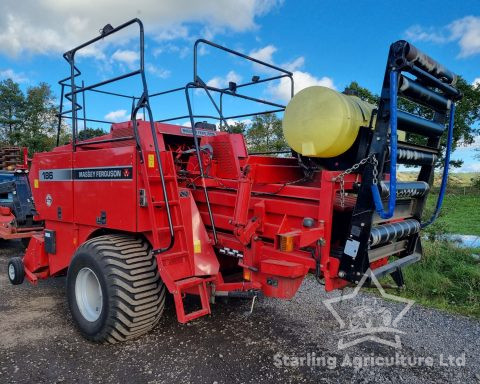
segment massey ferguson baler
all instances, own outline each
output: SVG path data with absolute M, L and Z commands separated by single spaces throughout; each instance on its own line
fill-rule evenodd
M 373 106 L 356 97 L 322 87 L 304 88 L 285 106 L 246 94 L 243 89 L 272 81 L 291 81 L 294 96 L 293 75 L 288 71 L 202 39 L 194 45 L 194 81 L 173 90 L 149 94 L 144 68 L 143 25 L 136 19 L 117 27 L 105 26 L 99 36 L 64 54 L 70 68 L 70 76 L 62 81 L 62 98 L 70 99 L 72 107 L 65 111 L 61 105 L 60 119 L 70 119 L 74 140 L 47 153 L 34 154 L 30 175 L 38 217 L 46 222 L 44 232 L 34 235 L 24 257 L 11 259 L 8 270 L 11 282 L 20 284 L 25 277 L 32 282 L 67 273 L 67 294 L 72 316 L 81 333 L 90 340 L 116 342 L 142 334 L 153 328 L 163 313 L 166 290 L 173 294 L 178 320 L 183 323 L 211 313 L 211 305 L 218 296 L 253 298 L 259 295 L 289 299 L 293 297 L 307 274 L 312 273 L 328 292 L 356 283 L 367 273 L 380 277 L 390 274 L 399 286 L 403 286 L 402 268 L 422 258 L 420 230 L 438 215 L 447 180 L 455 103 L 461 96 L 455 87 L 456 75 L 408 43 L 400 40 L 390 47 L 379 105 Z M 78 51 L 134 24 L 140 28 L 140 64 L 137 70 L 94 84 L 78 83 L 79 71 L 75 58 Z M 112 124 L 109 134 L 80 142 L 78 138 L 81 123 L 99 122 L 85 116 L 84 94 L 90 92 L 122 96 L 99 88 L 134 75 L 139 78 L 144 92 L 132 99 L 131 121 Z M 283 123 L 284 137 L 292 150 L 289 154 L 249 155 L 243 135 L 231 133 L 228 120 L 285 110 Z M 227 88 L 215 88 L 202 80 L 196 56 L 201 44 L 268 68 L 269 77 L 255 76 L 245 84 L 230 83 Z M 448 135 L 443 180 L 436 211 L 431 220 L 422 223 L 422 213 L 440 151 L 440 139 L 446 130 Z M 150 99 L 174 92 L 184 93 L 188 114 L 154 120 Z M 267 111 L 226 116 L 221 103 L 225 98 L 241 99 L 268 107 Z M 191 98 L 198 92 L 205 92 L 218 115 L 194 115 Z M 430 119 L 396 109 L 398 96 L 431 110 Z M 396 179 L 397 163 L 419 166 L 418 181 L 398 183 Z M 199 307 L 188 312 L 183 305 L 186 294 L 197 295 Z M 168 123 L 188 119 L 191 127 Z M 144 111 L 145 120 L 136 119 L 138 111 Z

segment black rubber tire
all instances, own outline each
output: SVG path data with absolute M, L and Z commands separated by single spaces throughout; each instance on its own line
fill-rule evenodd
M 156 260 L 151 253 L 149 245 L 146 241 L 125 235 L 107 235 L 97 237 L 86 242 L 78 248 L 70 264 L 67 275 L 67 294 L 69 306 L 74 322 L 84 337 L 95 342 L 105 342 L 114 343 L 137 337 L 150 331 L 158 322 L 163 312 L 165 304 L 166 289 L 159 275 Z M 96 321 L 91 322 L 84 318 L 77 305 L 75 291 L 75 284 L 78 273 L 84 267 L 91 269 L 97 277 L 102 291 L 103 301 L 102 309 L 99 317 Z
M 21 258 L 19 257 L 13 257 L 8 261 L 7 268 L 7 272 L 9 280 L 13 285 L 18 285 L 23 283 L 25 275 L 23 262 Z M 12 279 L 9 272 L 12 265 L 14 273 L 14 278 Z

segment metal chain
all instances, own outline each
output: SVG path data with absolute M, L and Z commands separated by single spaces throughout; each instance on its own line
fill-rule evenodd
M 373 185 L 378 185 L 378 161 L 376 158 L 374 153 L 372 156 L 373 172 L 372 170 L 373 179 L 372 181 Z
M 378 161 L 375 156 L 375 154 L 372 154 L 367 157 L 363 159 L 359 162 L 355 164 L 351 167 L 341 173 L 332 180 L 340 183 L 340 204 L 343 209 L 345 202 L 345 189 L 344 180 L 345 176 L 359 169 L 361 165 L 365 165 L 367 162 L 371 162 L 374 166 L 373 171 L 373 183 L 376 185 L 378 182 L 378 168 L 377 170 Z

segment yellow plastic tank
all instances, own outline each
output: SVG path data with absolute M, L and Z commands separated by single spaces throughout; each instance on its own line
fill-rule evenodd
M 328 158 L 337 156 L 348 150 L 355 142 L 360 126 L 369 126 L 372 112 L 375 106 L 366 102 L 355 96 L 346 95 L 322 86 L 313 86 L 304 89 L 293 97 L 286 108 L 283 120 L 283 132 L 288 145 L 295 151 L 305 156 Z

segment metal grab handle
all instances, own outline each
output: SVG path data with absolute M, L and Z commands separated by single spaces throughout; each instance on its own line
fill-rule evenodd
M 397 100 L 398 72 L 394 71 L 390 71 L 390 128 L 391 132 L 390 139 L 390 178 L 389 187 L 390 193 L 387 212 L 384 211 L 379 189 L 377 184 L 372 184 L 371 187 L 373 199 L 377 213 L 383 219 L 389 219 L 393 216 L 396 204 L 396 175 L 397 153 Z

